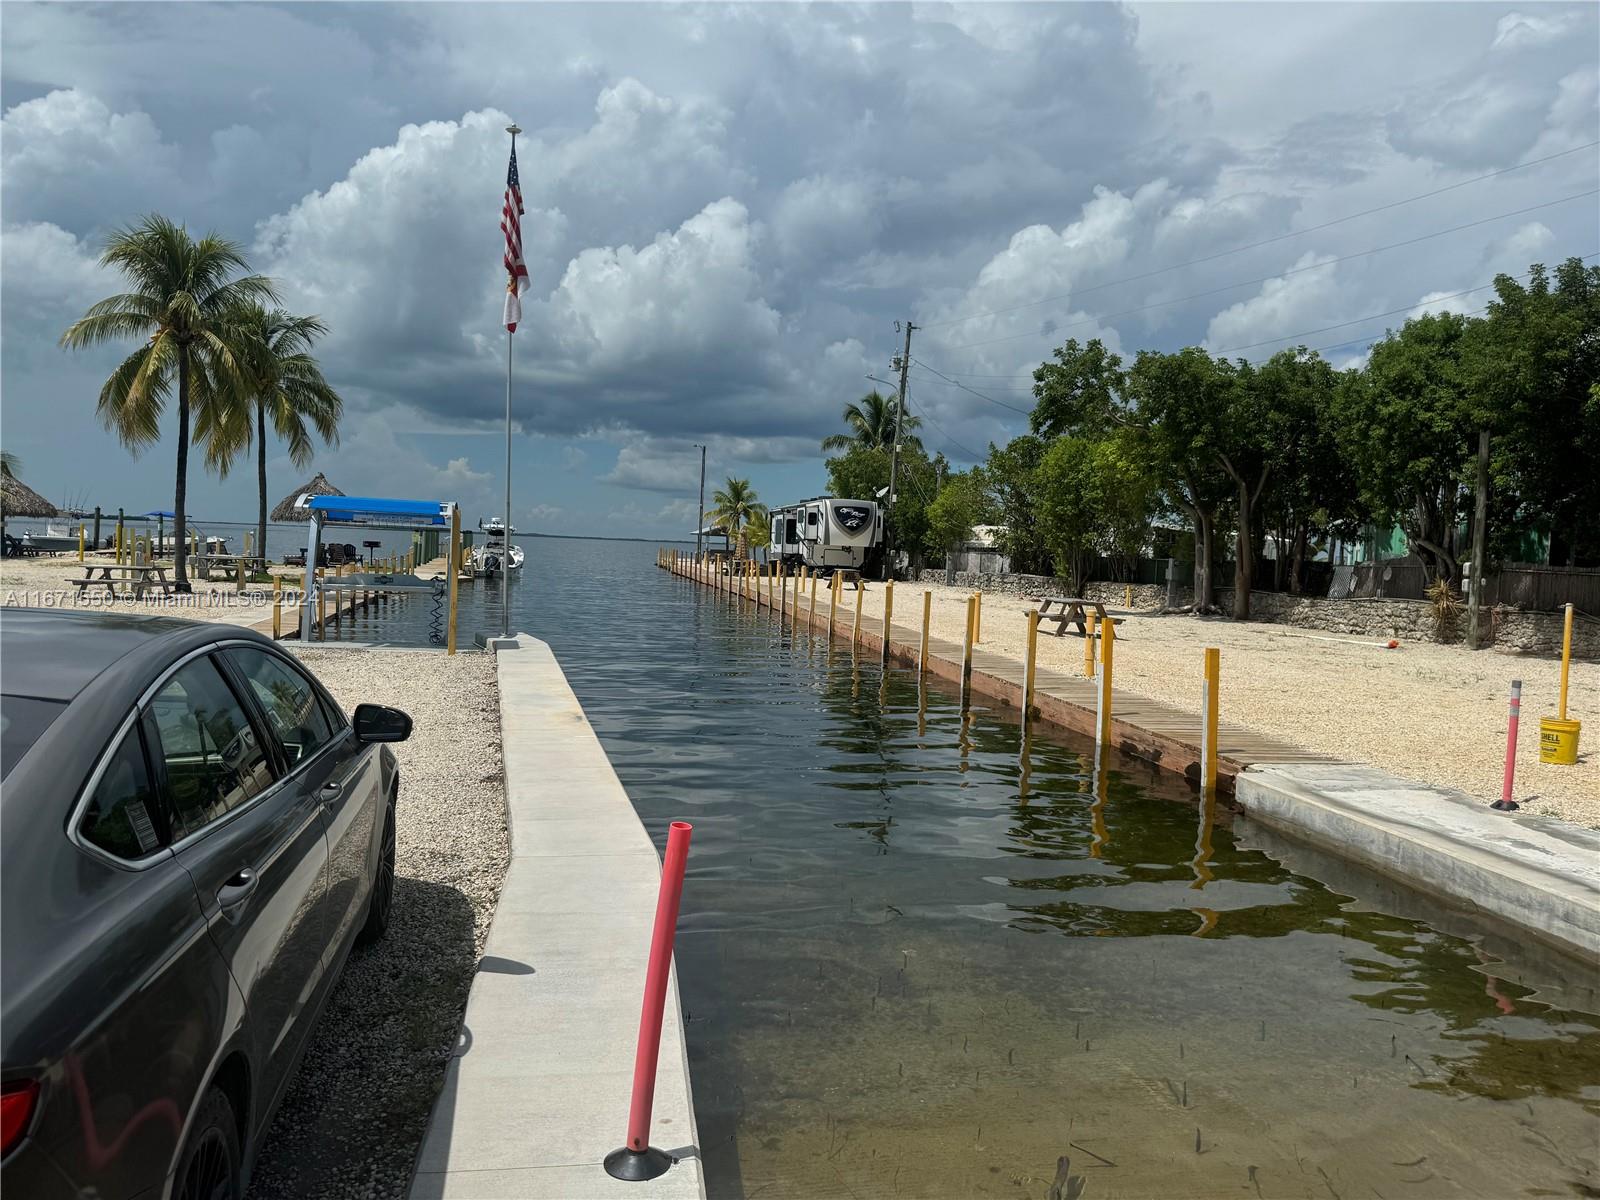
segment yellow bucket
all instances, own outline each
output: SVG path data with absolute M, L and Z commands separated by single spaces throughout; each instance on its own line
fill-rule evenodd
M 1578 720 L 1546 717 L 1540 719 L 1540 762 L 1572 766 L 1576 764 L 1581 724 Z

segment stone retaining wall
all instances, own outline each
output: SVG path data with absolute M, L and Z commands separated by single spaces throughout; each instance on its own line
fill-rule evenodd
M 1330 599 L 1271 592 L 1252 592 L 1250 620 L 1364 637 L 1450 643 L 1464 641 L 1466 625 L 1464 610 L 1450 629 L 1440 634 L 1427 601 L 1389 598 Z M 1553 656 L 1560 654 L 1564 615 L 1498 607 L 1479 614 L 1484 643 L 1502 652 Z M 962 572 L 956 574 L 956 587 L 1021 597 L 1066 594 L 1068 585 L 1064 579 L 1030 575 L 1000 575 Z M 1160 608 L 1166 601 L 1166 585 L 1130 585 L 1112 582 L 1091 582 L 1084 587 L 1085 596 L 1112 607 L 1146 611 Z M 1600 623 L 1580 617 L 1574 623 L 1573 657 L 1589 661 L 1600 661 Z M 1233 610 L 1232 588 L 1216 590 L 1215 603 L 1226 614 Z M 943 570 L 923 570 L 918 577 L 921 582 L 944 583 Z M 1178 588 L 1179 605 L 1192 603 L 1192 587 Z

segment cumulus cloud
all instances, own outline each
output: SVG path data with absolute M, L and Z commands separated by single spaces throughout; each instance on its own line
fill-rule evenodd
M 0 123 L 0 169 L 7 220 L 47 219 L 68 227 L 107 223 L 106 197 L 114 196 L 122 213 L 135 213 L 181 195 L 179 148 L 164 141 L 153 119 L 142 111 L 116 112 L 96 96 L 71 88 L 55 90 L 7 109 Z
M 1331 264 L 1334 256 L 1307 251 L 1293 265 L 1293 273 L 1266 281 L 1255 296 L 1227 307 L 1210 319 L 1204 345 L 1215 353 L 1227 353 L 1242 350 L 1262 341 L 1286 337 L 1302 329 L 1326 325 L 1351 314 L 1343 313 L 1337 266 Z M 1260 354 L 1270 353 L 1273 347 L 1261 348 Z

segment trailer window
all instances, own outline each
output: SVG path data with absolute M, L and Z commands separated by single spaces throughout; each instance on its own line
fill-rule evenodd
M 808 527 L 816 527 L 819 523 L 819 514 L 814 510 L 809 510 L 806 515 L 806 523 Z

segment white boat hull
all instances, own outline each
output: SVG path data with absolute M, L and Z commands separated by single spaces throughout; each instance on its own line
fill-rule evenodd
M 504 546 L 498 544 L 474 547 L 471 553 L 471 561 L 475 574 L 485 576 L 498 574 L 504 564 L 510 571 L 517 571 L 522 568 L 525 556 L 522 547 L 513 545 L 509 548 L 509 562 L 506 561 L 508 554 Z

